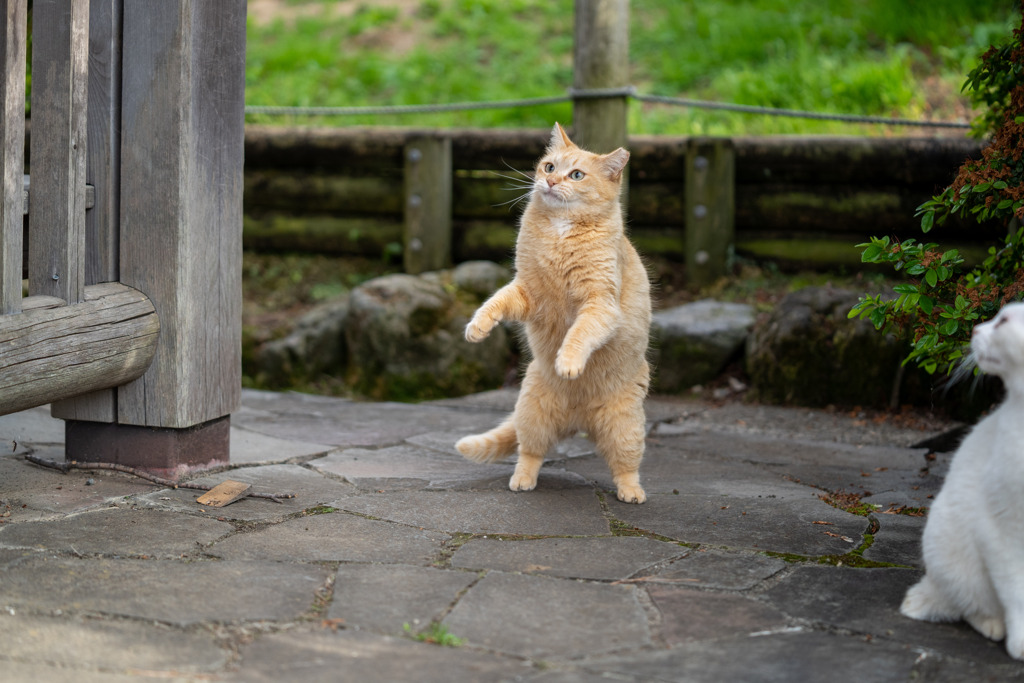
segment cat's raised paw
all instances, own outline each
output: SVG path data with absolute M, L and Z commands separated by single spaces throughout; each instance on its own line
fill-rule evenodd
M 556 358 L 555 369 L 558 376 L 563 379 L 577 379 L 582 373 L 586 362 L 576 357 L 571 357 L 567 354 L 562 353 Z
M 475 316 L 467 325 L 465 331 L 465 338 L 471 342 L 480 342 L 488 336 L 497 322 L 493 318 L 481 316 Z
M 618 487 L 617 494 L 617 498 L 623 502 L 635 504 L 641 504 L 645 502 L 647 497 L 645 492 L 639 485 L 627 485 Z

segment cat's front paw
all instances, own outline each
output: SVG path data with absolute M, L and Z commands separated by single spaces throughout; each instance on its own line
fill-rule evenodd
M 495 319 L 490 316 L 478 314 L 468 323 L 465 332 L 465 338 L 471 342 L 480 342 L 488 336 L 497 323 Z
M 977 631 L 982 635 L 992 640 L 997 641 L 1002 640 L 1006 635 L 1006 624 L 1002 617 L 976 614 L 965 616 L 965 620 Z
M 647 497 L 645 491 L 638 485 L 633 485 L 628 484 L 624 485 L 620 485 L 617 490 L 617 498 L 623 502 L 637 504 L 641 504 L 645 502 Z
M 556 358 L 555 366 L 556 374 L 563 379 L 577 379 L 582 373 L 587 360 L 580 355 L 562 351 Z

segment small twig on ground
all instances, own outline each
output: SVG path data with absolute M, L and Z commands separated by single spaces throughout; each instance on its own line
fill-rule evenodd
M 660 583 L 669 584 L 693 582 L 700 582 L 701 580 L 697 578 L 678 578 L 674 579 L 666 578 L 660 578 L 652 576 L 640 577 L 613 581 L 610 585 L 615 585 L 635 583 Z
M 107 469 L 130 474 L 168 488 L 177 489 L 182 488 L 209 491 L 213 486 L 187 482 L 176 482 L 172 480 L 160 477 L 132 467 L 115 463 L 66 461 L 62 463 L 36 456 L 32 454 L 25 454 L 26 459 L 32 463 L 66 473 L 73 469 Z M 292 493 L 261 493 L 249 492 L 246 497 L 266 499 L 281 504 L 283 499 L 289 499 L 297 497 Z

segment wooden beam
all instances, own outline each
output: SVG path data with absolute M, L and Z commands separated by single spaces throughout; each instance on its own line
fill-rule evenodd
M 114 387 L 139 377 L 149 366 L 156 352 L 160 324 L 152 303 L 146 296 L 136 290 L 117 283 L 106 283 L 85 288 L 84 301 L 71 306 L 61 305 L 51 297 L 28 297 L 22 313 L 0 317 L 0 415 L 14 412 L 92 391 Z
M 445 136 L 424 136 L 409 140 L 405 150 L 405 220 L 403 238 L 403 262 L 406 273 L 415 274 L 445 268 L 451 261 L 452 171 L 451 139 Z
M 124 4 L 122 58 L 120 270 L 121 281 L 148 294 L 161 318 L 161 340 L 154 363 L 142 377 L 118 389 L 118 423 L 163 428 L 187 428 L 229 415 L 238 406 L 241 390 L 241 284 L 246 0 L 161 0 L 157 2 L 132 1 Z
M 33 196 L 45 198 L 32 203 L 29 214 L 31 240 L 29 246 L 29 292 L 33 295 L 52 295 L 74 303 L 82 300 L 84 284 L 87 89 L 89 0 L 35 0 L 33 7 L 33 64 L 31 162 L 34 170 Z
M 24 169 L 25 92 L 27 12 L 26 0 L 2 0 L 4 27 L 0 31 L 0 70 L 0 138 L 2 145 L 0 152 L 0 183 L 2 187 L 0 198 L 0 315 L 15 313 L 21 311 L 22 289 L 23 208 L 22 177 Z

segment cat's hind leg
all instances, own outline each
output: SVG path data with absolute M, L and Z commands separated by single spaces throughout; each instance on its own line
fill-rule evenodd
M 518 441 L 516 434 L 513 414 L 495 428 L 485 433 L 465 437 L 456 442 L 455 447 L 464 457 L 475 462 L 484 463 L 494 462 L 502 459 L 515 452 Z
M 617 492 L 617 498 L 623 502 L 640 504 L 646 502 L 646 494 L 639 481 L 639 467 L 645 451 L 645 418 L 643 405 L 644 391 L 638 391 L 614 397 L 598 406 L 591 419 L 591 428 L 597 449 L 609 466 Z

